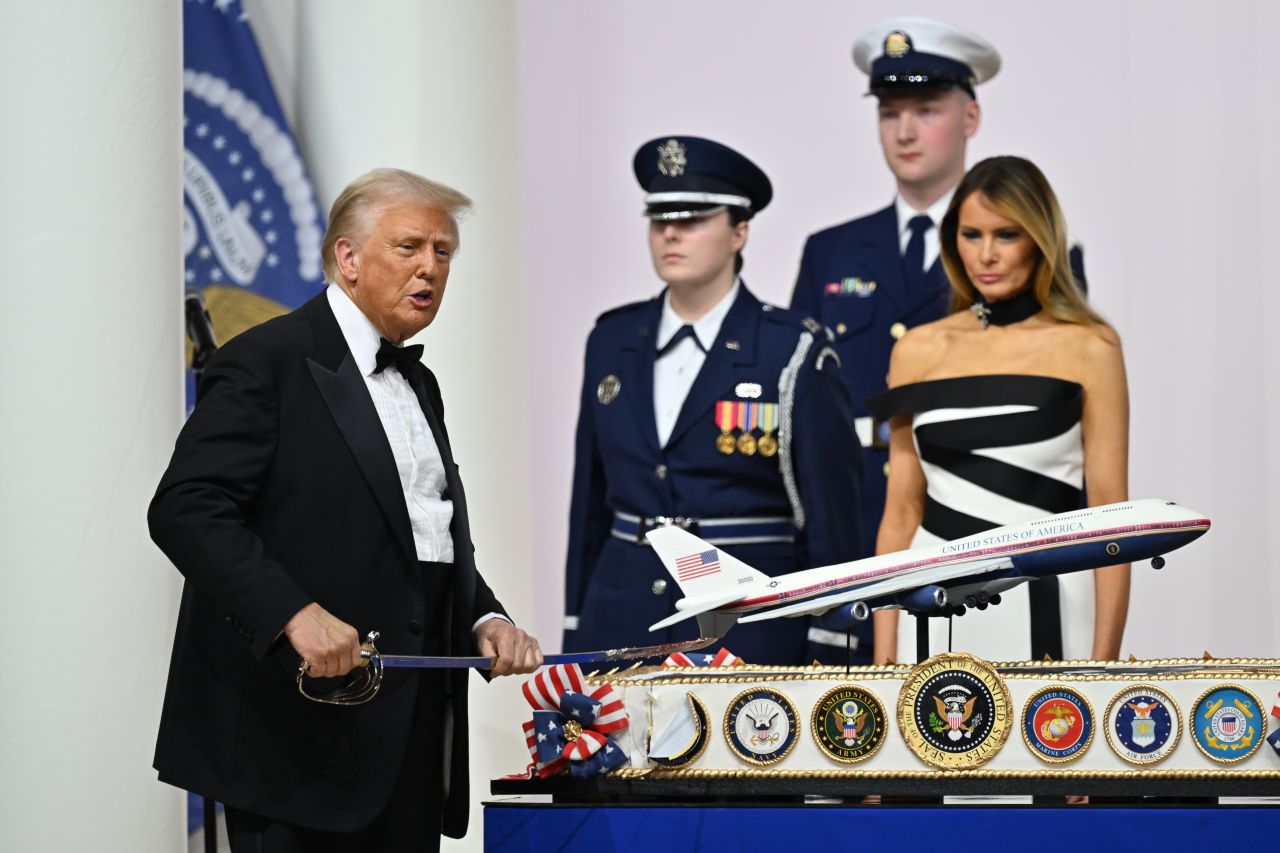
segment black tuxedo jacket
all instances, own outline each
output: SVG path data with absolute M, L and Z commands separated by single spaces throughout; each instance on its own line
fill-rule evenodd
M 439 385 L 425 366 L 427 416 L 444 461 L 453 508 L 454 578 L 450 600 L 424 601 L 424 584 L 393 454 L 365 384 L 323 293 L 300 308 L 237 336 L 218 352 L 205 370 L 198 404 L 177 440 L 175 452 L 149 509 L 151 536 L 186 578 L 155 757 L 160 779 L 250 812 L 319 829 L 347 832 L 364 826 L 384 808 L 403 761 L 419 760 L 404 753 L 417 687 L 417 675 L 389 670 L 377 697 L 360 707 L 322 705 L 300 696 L 295 685 L 298 657 L 281 632 L 295 612 L 313 600 L 360 631 L 380 630 L 379 647 L 386 652 L 474 654 L 471 626 L 478 617 L 502 608 L 475 569 L 465 498 L 444 428 Z M 466 670 L 451 675 L 439 737 L 451 738 L 443 832 L 458 837 L 465 831 L 467 811 Z

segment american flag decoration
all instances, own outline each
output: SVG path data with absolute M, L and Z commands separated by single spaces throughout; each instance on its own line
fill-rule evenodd
M 669 655 L 663 662 L 662 666 L 667 667 L 728 667 L 740 665 L 744 662 L 726 648 L 722 648 L 713 655 L 709 654 L 688 654 L 679 652 Z
M 527 745 L 533 761 L 529 772 L 545 779 L 559 772 L 567 765 L 573 775 L 587 778 L 607 771 L 626 761 L 626 752 L 609 736 L 629 727 L 629 720 L 620 697 L 611 684 L 605 683 L 589 691 L 578 664 L 548 666 L 523 684 L 522 692 L 533 710 L 533 719 L 523 724 Z
M 677 580 L 681 583 L 718 573 L 721 569 L 717 550 L 713 548 L 708 550 L 676 559 Z

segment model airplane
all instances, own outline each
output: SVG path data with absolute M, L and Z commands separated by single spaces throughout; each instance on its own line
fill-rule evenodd
M 874 609 L 901 608 L 917 614 L 944 615 L 998 603 L 1000 592 L 1033 579 L 1151 558 L 1153 568 L 1163 568 L 1165 554 L 1198 539 L 1210 526 L 1209 518 L 1167 500 L 1146 499 L 1089 508 L 1047 517 L 1034 522 L 1000 527 L 962 539 L 835 565 L 769 577 L 678 526 L 651 530 L 645 535 L 685 596 L 676 602 L 677 612 L 650 627 L 654 631 L 696 616 L 702 636 L 722 637 L 735 623 L 824 613 L 838 607 L 849 621 L 866 620 Z

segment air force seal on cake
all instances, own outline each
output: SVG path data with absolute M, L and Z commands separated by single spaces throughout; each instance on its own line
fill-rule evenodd
M 1122 760 L 1135 765 L 1155 764 L 1170 755 L 1177 745 L 1181 723 L 1178 710 L 1172 698 L 1162 690 L 1151 685 L 1137 685 L 1123 691 L 1111 700 L 1107 711 L 1106 734 L 1111 747 Z
M 741 692 L 728 707 L 724 720 L 725 737 L 731 750 L 744 761 L 759 766 L 768 766 L 781 761 L 790 753 L 799 738 L 800 730 L 798 715 L 795 706 L 787 696 L 772 688 L 760 686 Z
M 821 751 L 837 762 L 851 764 L 863 761 L 872 756 L 883 744 L 887 730 L 884 708 L 879 699 L 869 691 L 857 685 L 841 685 L 825 693 L 815 705 L 811 720 L 811 728 L 814 739 Z
M 950 653 L 935 656 L 916 666 L 907 677 L 900 692 L 898 706 L 899 724 L 908 746 L 922 761 L 940 769 L 971 769 L 981 766 L 997 754 L 1007 738 L 1011 727 L 1011 704 L 1007 687 L 992 666 L 968 653 Z
M 1201 752 L 1215 762 L 1226 764 L 1238 763 L 1251 756 L 1260 747 L 1265 730 L 1266 719 L 1261 710 L 1261 703 L 1254 694 L 1237 685 L 1227 684 L 1206 691 L 1195 703 L 1189 725 L 1192 739 Z
M 1022 718 L 1022 733 L 1028 748 L 1039 758 L 1050 763 L 1067 763 L 1079 758 L 1090 746 L 1095 730 L 1095 719 L 1092 708 L 1084 696 L 1070 687 L 1055 685 L 1040 689 L 1031 696 L 1024 707 Z

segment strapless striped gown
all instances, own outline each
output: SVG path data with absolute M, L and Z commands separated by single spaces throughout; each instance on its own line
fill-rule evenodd
M 911 543 L 914 548 L 984 532 L 998 526 L 1025 522 L 1081 507 L 1083 482 L 1082 387 L 1076 383 L 1048 377 L 1025 375 L 983 375 L 921 382 L 893 389 L 867 401 L 877 418 L 911 414 L 914 440 L 927 485 L 923 520 Z M 961 617 L 930 619 L 930 653 L 937 653 L 950 647 L 992 660 L 1067 659 L 1090 657 L 1094 617 L 1093 572 L 1080 572 L 1025 584 L 1001 594 L 1001 604 L 981 611 L 970 609 Z M 916 618 L 904 613 L 899 624 L 899 662 L 916 660 Z

